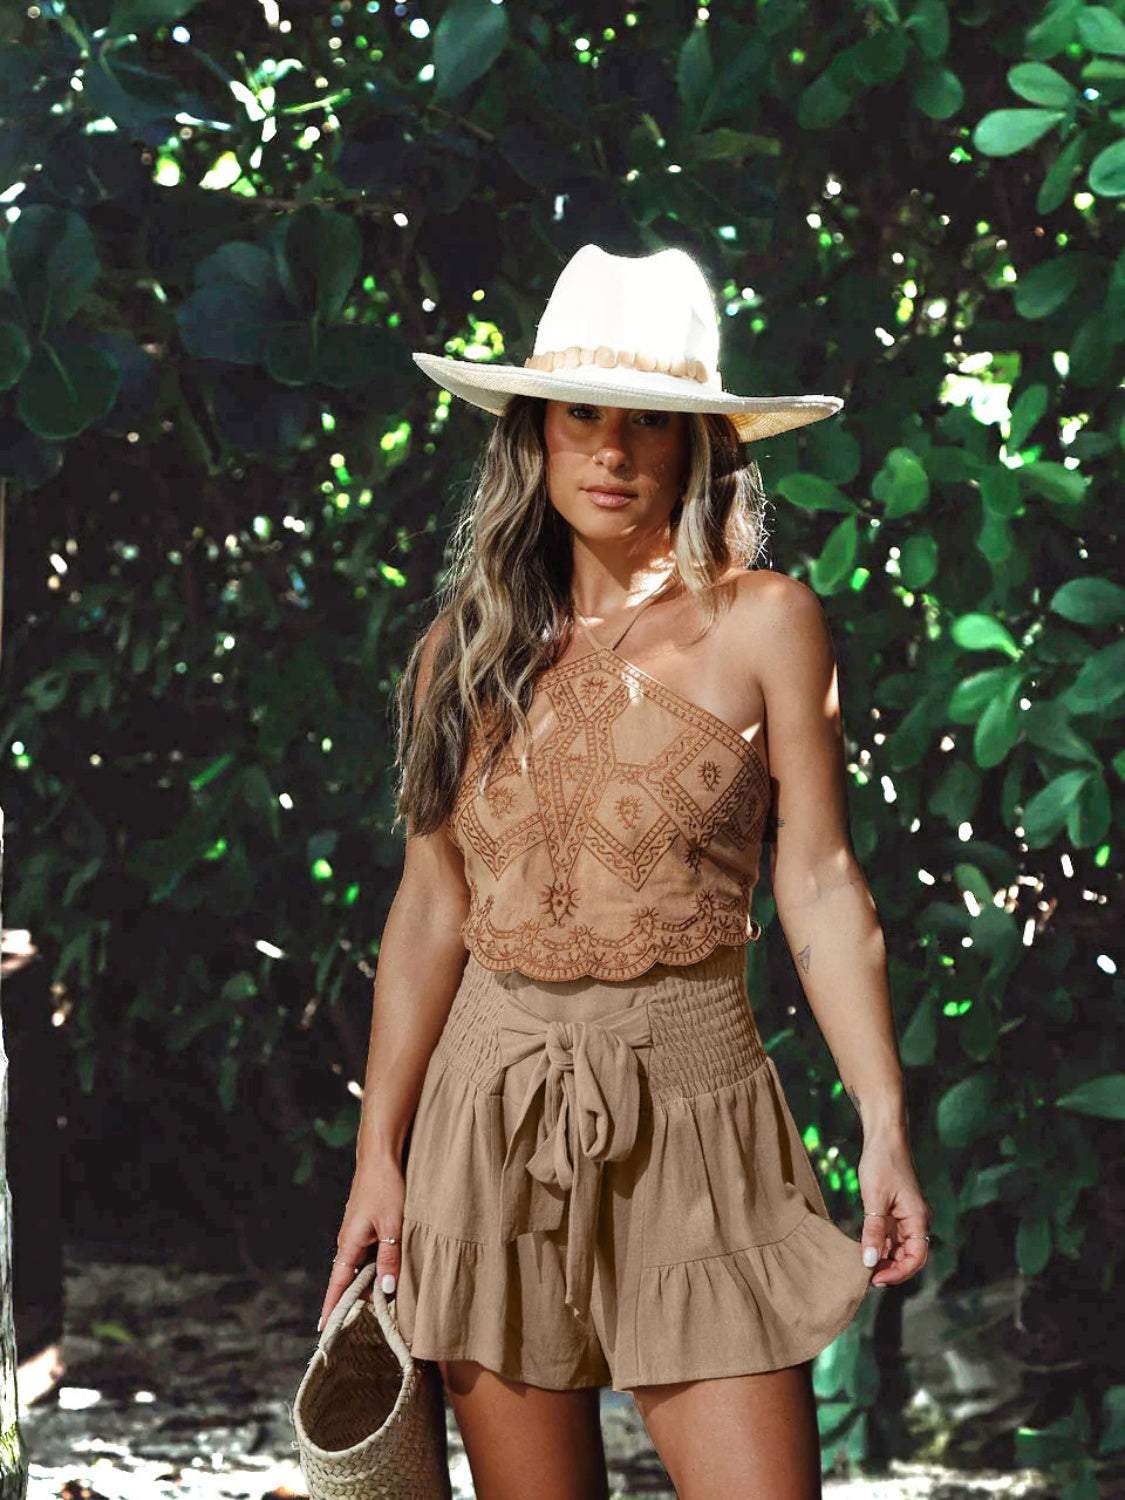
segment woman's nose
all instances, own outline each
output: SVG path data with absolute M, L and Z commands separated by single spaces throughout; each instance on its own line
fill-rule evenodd
M 601 463 L 608 468 L 617 467 L 620 463 L 628 461 L 628 452 L 624 443 L 620 441 L 604 441 L 599 447 L 596 456 Z

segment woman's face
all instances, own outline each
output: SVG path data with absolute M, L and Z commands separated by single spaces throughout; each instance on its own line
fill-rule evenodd
M 548 495 L 555 508 L 580 535 L 596 540 L 664 529 L 686 483 L 689 457 L 688 418 L 684 412 L 646 410 L 547 400 L 544 422 Z M 625 490 L 627 495 L 597 494 L 599 488 Z

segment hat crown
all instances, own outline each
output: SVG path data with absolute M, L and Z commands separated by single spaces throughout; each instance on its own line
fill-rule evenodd
M 698 359 L 707 374 L 702 388 L 723 391 L 718 365 L 720 334 L 715 302 L 701 268 L 685 251 L 673 247 L 640 257 L 618 256 L 590 242 L 576 251 L 559 275 L 538 324 L 533 354 L 540 355 L 572 348 L 595 349 L 600 346 L 634 352 L 659 362 Z

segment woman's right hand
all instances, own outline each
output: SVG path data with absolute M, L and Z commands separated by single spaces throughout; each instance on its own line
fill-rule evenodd
M 317 1329 L 319 1334 L 340 1296 L 369 1258 L 370 1247 L 376 1246 L 376 1278 L 384 1292 L 390 1296 L 397 1284 L 401 1261 L 401 1241 L 405 1192 L 405 1179 L 399 1162 L 391 1157 L 364 1160 L 357 1166 L 337 1240 L 337 1250 Z M 395 1244 L 377 1243 L 391 1236 L 395 1238 Z

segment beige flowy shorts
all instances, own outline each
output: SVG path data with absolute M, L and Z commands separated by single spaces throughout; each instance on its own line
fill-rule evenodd
M 613 1389 L 771 1370 L 810 1359 L 822 1350 L 853 1320 L 874 1272 L 862 1264 L 861 1244 L 832 1222 L 772 1059 L 765 1054 L 746 990 L 744 946 L 722 946 L 691 966 L 658 964 L 634 979 L 547 981 L 486 969 L 471 954 L 422 1086 L 405 1153 L 406 1192 L 397 1301 L 399 1327 L 416 1358 L 472 1360 L 516 1380 L 552 1389 L 613 1385 Z

